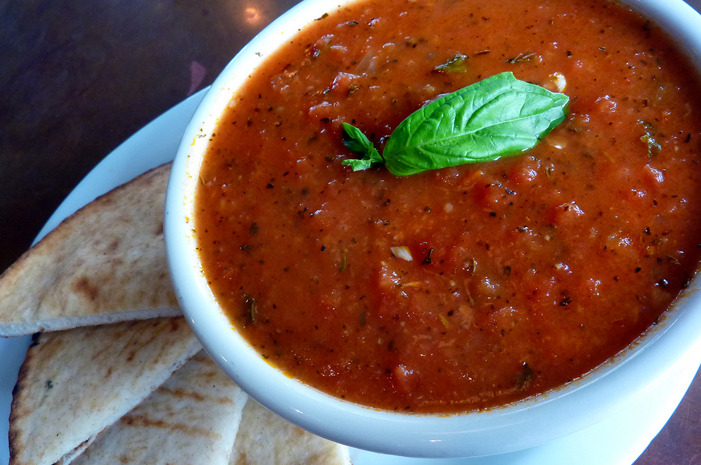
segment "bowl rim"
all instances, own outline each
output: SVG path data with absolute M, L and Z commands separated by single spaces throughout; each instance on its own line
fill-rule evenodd
M 205 349 L 233 380 L 255 400 L 294 423 L 318 435 L 346 445 L 376 452 L 413 457 L 460 457 L 488 455 L 514 451 L 538 445 L 592 425 L 633 400 L 655 380 L 673 369 L 675 362 L 693 352 L 701 364 L 701 312 L 693 310 L 701 305 L 701 283 L 697 277 L 663 318 L 628 348 L 578 380 L 535 397 L 483 411 L 449 415 L 407 414 L 380 410 L 341 400 L 298 382 L 265 361 L 235 330 L 220 308 L 207 284 L 198 255 L 194 226 L 194 192 L 202 157 L 207 141 L 236 90 L 270 54 L 302 28 L 327 12 L 358 0 L 342 0 L 332 3 L 325 0 L 305 0 L 286 12 L 264 29 L 235 56 L 213 83 L 195 112 L 185 132 L 174 161 L 167 191 L 164 223 L 167 254 L 175 291 L 186 318 Z M 697 67 L 701 69 L 701 16 L 682 0 L 624 0 L 620 2 L 649 17 L 679 41 Z M 583 405 L 588 407 L 588 415 L 579 415 Z

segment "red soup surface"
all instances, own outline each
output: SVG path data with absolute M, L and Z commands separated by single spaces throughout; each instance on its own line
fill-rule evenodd
M 701 86 L 693 67 L 658 27 L 621 6 L 600 0 L 392 0 L 358 2 L 315 21 L 266 61 L 237 93 L 211 140 L 198 187 L 196 224 L 206 276 L 235 327 L 271 364 L 310 385 L 347 400 L 384 409 L 420 412 L 459 412 L 501 405 L 554 388 L 583 375 L 627 346 L 656 321 L 697 271 L 700 235 Z M 342 161 L 354 157 L 342 143 L 341 122 L 354 123 L 380 147 L 400 121 L 432 99 L 503 71 L 511 71 L 520 79 L 566 93 L 571 99 L 568 117 L 534 149 L 516 157 L 398 177 L 381 167 L 353 173 Z

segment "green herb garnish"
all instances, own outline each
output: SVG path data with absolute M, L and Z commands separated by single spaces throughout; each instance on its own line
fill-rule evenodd
M 648 122 L 640 120 L 640 123 L 643 127 L 645 131 L 644 135 L 639 138 L 647 147 L 648 156 L 651 158 L 660 153 L 662 149 L 662 147 L 655 136 L 656 130 L 655 126 Z
M 532 148 L 565 118 L 569 99 L 566 95 L 551 92 L 539 86 L 516 79 L 512 72 L 504 72 L 441 97 L 413 113 L 398 125 L 387 141 L 381 155 L 368 138 L 357 127 L 343 122 L 345 146 L 352 152 L 362 154 L 364 158 L 343 160 L 343 164 L 352 167 L 354 171 L 363 170 L 378 164 L 384 164 L 390 172 L 398 176 L 410 175 L 433 169 L 437 169 L 470 163 L 494 160 L 504 156 L 514 156 Z
M 515 57 L 506 60 L 505 62 L 511 64 L 515 64 L 529 62 L 536 58 L 536 54 L 534 53 L 521 53 Z
M 434 71 L 448 74 L 459 73 L 463 73 L 467 72 L 467 67 L 466 63 L 468 56 L 458 53 L 451 59 L 446 62 L 435 67 Z
M 255 298 L 249 298 L 247 304 L 248 302 L 249 308 L 249 316 L 251 323 L 255 323 L 257 319 L 257 302 Z

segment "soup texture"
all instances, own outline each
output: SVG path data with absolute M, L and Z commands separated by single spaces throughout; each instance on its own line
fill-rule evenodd
M 620 5 L 602 0 L 385 0 L 357 2 L 316 20 L 269 58 L 234 96 L 211 141 L 198 185 L 196 227 L 206 277 L 234 327 L 274 366 L 312 386 L 349 401 L 383 409 L 429 413 L 461 412 L 503 405 L 569 383 L 614 356 L 657 321 L 695 273 L 699 257 L 700 221 L 701 86 L 694 68 L 657 26 Z M 381 167 L 354 172 L 341 161 L 356 157 L 343 145 L 341 123 L 355 124 L 380 148 L 403 118 L 437 97 L 504 71 L 570 97 L 568 117 L 533 149 L 516 157 L 397 177 Z

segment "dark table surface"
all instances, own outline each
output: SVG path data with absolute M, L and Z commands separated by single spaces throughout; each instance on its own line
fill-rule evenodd
M 297 2 L 292 0 L 203 0 L 196 2 L 169 0 L 100 1 L 68 0 L 53 2 L 38 0 L 0 1 L 0 128 L 0 272 L 10 265 L 29 245 L 44 223 L 62 200 L 96 164 L 138 129 L 191 94 L 209 85 L 223 67 L 244 44 L 269 22 Z M 701 376 L 698 375 L 674 416 L 635 464 L 640 465 L 701 464 Z M 701 0 L 686 0 L 696 10 L 701 10 Z

